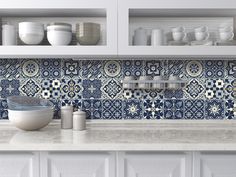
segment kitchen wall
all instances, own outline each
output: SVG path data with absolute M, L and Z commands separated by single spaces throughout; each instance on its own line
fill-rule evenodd
M 55 104 L 56 109 L 55 114 L 55 118 L 59 118 L 59 110 L 60 106 L 69 103 L 86 111 L 89 119 L 232 119 L 236 118 L 236 60 L 222 61 L 224 60 L 191 60 L 187 61 L 175 60 L 111 60 L 107 61 L 91 60 L 93 61 L 84 60 L 78 61 L 70 59 L 0 59 L 0 115 L 1 119 L 7 119 L 7 108 L 6 97 L 13 95 L 24 95 L 44 98 L 49 99 Z M 188 81 L 185 90 L 172 91 L 168 90 L 164 91 L 152 90 L 123 90 L 121 81 L 125 75 L 132 75 L 136 76 L 145 75 L 153 76 L 160 75 L 166 76 L 173 75 L 177 75 Z

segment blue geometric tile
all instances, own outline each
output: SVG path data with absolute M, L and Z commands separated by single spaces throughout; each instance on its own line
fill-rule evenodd
M 133 76 L 138 77 L 143 75 L 144 74 L 143 71 L 144 73 L 143 61 L 141 60 L 124 60 L 123 63 L 123 75 L 126 76 Z
M 143 99 L 151 100 L 150 99 L 152 100 L 153 99 L 163 99 L 163 90 L 155 90 L 152 89 L 148 90 L 144 90 L 143 95 Z
M 184 94 L 182 89 L 177 89 L 179 90 L 164 90 L 164 98 L 170 99 L 174 99 L 172 98 L 178 99 L 183 98 L 183 96 Z
M 147 76 L 158 76 L 163 75 L 163 65 L 162 61 L 158 60 L 148 60 L 144 62 L 144 68 L 146 77 Z
M 122 76 L 121 72 L 122 74 L 122 70 L 121 61 L 111 60 L 107 61 L 105 61 L 103 65 L 103 70 L 105 79 L 106 78 L 120 78 Z
M 79 73 L 80 69 L 80 63 L 79 61 L 70 59 L 71 60 L 64 60 L 62 66 L 63 64 L 63 72 L 64 76 L 69 77 L 77 77 L 81 74 Z
M 43 79 L 41 85 L 42 89 L 42 93 L 41 94 L 42 98 L 47 99 L 60 99 L 61 97 L 61 88 L 60 90 L 61 85 L 61 81 L 57 79 Z
M 225 98 L 228 99 L 236 99 L 236 88 L 235 90 L 236 86 L 236 78 L 232 79 L 231 78 L 227 78 L 226 80 L 225 78 L 225 88 L 224 86 L 225 94 Z
M 184 78 L 190 79 L 195 78 L 201 78 L 205 75 L 203 74 L 204 72 L 204 61 L 190 60 L 191 61 L 186 61 L 185 64 L 185 73 Z
M 204 98 L 205 89 L 204 82 L 203 80 L 191 79 L 193 80 L 189 80 L 185 87 L 184 91 L 186 99 L 187 98 L 193 99 Z
M 206 81 L 206 92 L 205 94 L 207 99 L 211 99 L 215 98 L 218 99 L 223 99 L 225 94 L 224 93 L 224 80 L 222 79 L 209 79 L 207 80 Z
M 176 76 L 183 77 L 184 69 L 184 62 L 181 60 L 171 60 L 167 61 L 168 63 L 168 67 L 167 72 L 168 70 L 168 76 L 172 75 Z
M 7 108 L 8 110 L 7 100 L 5 99 L 0 99 L 0 119 L 7 119 L 8 117 L 8 113 Z
M 42 59 L 41 62 L 41 77 L 44 78 L 52 78 L 52 79 L 56 78 L 60 78 L 61 76 L 61 60 L 59 59 Z
M 16 59 L 0 59 L 0 78 L 4 78 L 5 79 L 10 78 L 15 79 L 20 77 L 20 60 Z
M 11 79 L 7 80 L 8 79 L 2 79 L 0 82 L 0 92 L 1 98 L 6 98 L 10 96 L 19 95 L 20 95 L 19 86 L 20 88 L 20 81 L 15 79 Z
M 119 81 L 115 79 L 104 79 L 102 82 L 102 98 L 109 99 L 113 99 L 122 98 L 122 83 Z
M 33 97 L 40 97 L 41 89 L 41 85 L 40 87 L 41 80 L 39 79 L 34 79 L 30 78 L 28 79 L 22 79 L 20 82 L 20 94 L 23 95 Z
M 206 100 L 205 111 L 205 118 L 208 119 L 224 119 L 224 100 L 219 100 L 214 99 L 210 100 Z
M 144 118 L 147 119 L 162 119 L 163 117 L 163 101 L 161 100 L 144 100 L 143 105 L 144 103 Z
M 129 98 L 136 99 L 142 99 L 143 95 L 143 90 L 137 89 L 129 90 L 131 89 L 124 89 L 123 92 L 123 98 L 126 99 L 131 99 Z
M 141 60 L 133 60 L 133 75 L 137 77 L 144 75 L 143 74 L 143 61 Z
M 197 100 L 199 99 L 192 100 L 188 99 L 190 100 L 185 100 L 184 103 L 184 109 L 185 107 L 184 115 L 185 119 L 204 119 L 204 104 L 205 104 L 204 100 Z
M 82 88 L 80 87 L 82 87 L 82 83 L 81 79 L 77 79 L 63 78 L 61 82 L 61 89 L 62 99 L 81 99 L 82 97 L 82 91 L 81 93 Z
M 206 61 L 205 62 L 205 77 L 208 78 L 224 78 L 224 67 L 225 69 L 224 61 L 220 60 L 208 60 Z
M 102 117 L 104 119 L 122 119 L 122 108 L 123 108 L 122 104 L 122 100 L 103 100 L 102 103 L 103 110 Z
M 101 89 L 102 83 L 101 85 L 101 80 L 96 79 L 92 80 L 93 79 L 88 80 L 90 79 L 86 79 L 82 81 L 82 85 L 83 89 L 82 94 L 83 98 L 101 98 Z
M 22 59 L 21 66 L 21 76 L 24 78 L 36 78 L 40 77 L 40 64 L 39 60 L 33 59 L 24 59 L 23 61 Z
M 52 118 L 56 119 L 60 119 L 61 117 L 60 113 L 61 101 L 57 99 L 51 99 L 49 100 L 53 103 L 54 107 L 54 117 Z
M 101 100 L 95 100 L 89 99 L 91 100 L 82 100 L 82 110 L 86 112 L 87 119 L 101 119 L 102 117 L 102 104 Z
M 229 76 L 236 78 L 236 61 L 234 60 L 230 61 L 228 61 L 227 64 L 226 69 L 228 77 Z
M 183 119 L 184 117 L 184 104 L 183 100 L 164 100 L 164 118 L 167 119 Z
M 226 119 L 236 119 L 236 100 L 226 100 L 225 105 L 225 113 Z
M 142 105 L 143 104 L 141 100 L 128 99 L 130 100 L 125 100 L 124 102 L 123 115 L 124 119 L 142 119 L 143 114 Z
M 102 76 L 102 72 L 101 74 L 102 68 L 102 62 L 97 60 L 92 61 L 86 60 L 87 61 L 82 61 L 82 77 L 87 79 L 88 78 L 101 78 Z
M 82 100 L 80 99 L 62 99 L 62 104 L 61 102 L 62 106 L 69 105 L 73 105 L 74 108 L 77 109 L 75 108 L 80 109 L 82 108 Z

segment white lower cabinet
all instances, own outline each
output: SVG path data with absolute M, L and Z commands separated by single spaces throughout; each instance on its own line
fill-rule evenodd
M 115 177 L 115 153 L 103 152 L 98 153 L 100 152 L 95 153 L 91 152 L 87 153 L 87 152 L 53 152 L 49 153 L 41 153 L 41 177 Z
M 220 153 L 217 152 L 213 153 L 194 153 L 194 164 L 193 162 L 194 170 L 194 177 L 236 177 L 236 153 L 218 152 Z
M 191 176 L 192 158 L 191 153 L 165 153 L 159 152 L 161 153 L 153 152 L 129 152 L 125 153 L 120 153 L 118 156 L 118 177 L 189 177 Z
M 39 172 L 39 153 L 23 152 L 15 153 L 17 152 L 1 152 L 0 155 L 0 177 L 39 177 L 40 173 Z

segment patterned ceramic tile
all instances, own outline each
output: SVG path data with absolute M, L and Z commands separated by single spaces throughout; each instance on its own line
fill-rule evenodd
M 190 60 L 192 61 L 186 61 L 185 66 L 185 77 L 188 78 L 201 78 L 203 77 L 204 69 L 204 61 Z
M 103 65 L 104 65 L 103 68 L 103 70 L 105 78 L 120 78 L 122 75 L 122 70 L 121 61 L 109 60 L 111 61 L 105 61 Z
M 212 99 L 214 98 L 219 99 L 223 99 L 224 97 L 224 81 L 221 79 L 210 79 L 206 80 L 206 91 L 205 95 L 207 99 Z
M 20 88 L 20 81 L 15 79 L 9 79 L 11 80 L 3 79 L 1 80 L 0 81 L 0 92 L 1 98 L 7 98 L 7 97 L 16 95 L 20 95 L 19 86 Z
M 20 89 L 19 87 L 21 95 L 23 95 L 33 97 L 40 97 L 41 91 L 41 80 L 39 79 L 34 79 L 31 78 L 27 79 L 22 79 L 20 82 Z
M 97 60 L 91 60 L 93 61 L 84 60 L 86 61 L 82 61 L 82 77 L 86 79 L 89 78 L 101 78 L 102 76 L 102 72 L 101 74 L 102 68 L 102 62 Z
M 60 119 L 61 115 L 60 117 L 60 114 L 61 100 L 55 99 L 51 99 L 49 100 L 53 103 L 54 107 L 54 119 Z
M 82 83 L 81 79 L 71 79 L 63 78 L 61 81 L 61 89 L 62 99 L 70 99 L 68 100 L 75 99 L 81 99 L 82 97 Z
M 103 101 L 94 99 L 90 99 L 88 100 L 82 100 L 82 111 L 83 109 L 86 113 L 88 119 L 101 119 L 102 117 L 102 102 Z
M 104 79 L 102 82 L 102 98 L 109 99 L 113 99 L 122 98 L 122 93 L 123 87 L 122 89 L 122 84 L 119 80 L 115 79 Z
M 8 79 L 7 78 L 15 79 L 20 77 L 20 60 L 14 59 L 0 59 L 0 78 Z
M 205 103 L 204 100 L 197 100 L 199 99 L 192 100 L 188 99 L 190 100 L 185 100 L 184 103 L 184 109 L 185 107 L 184 115 L 185 119 L 204 119 L 204 107 Z
M 158 60 L 148 60 L 144 62 L 144 67 L 145 75 L 148 76 L 158 76 L 163 75 L 163 65 L 162 61 Z
M 123 75 L 126 76 L 128 76 L 133 75 L 131 76 L 139 77 L 145 74 L 144 73 L 143 61 L 139 60 L 124 60 L 123 63 L 123 73 L 124 71 Z
M 168 76 L 173 75 L 182 77 L 184 72 L 184 62 L 181 60 L 169 60 L 168 63 Z
M 205 77 L 208 78 L 224 78 L 224 70 L 225 64 L 224 66 L 224 61 L 220 60 L 209 60 L 205 61 Z
M 163 117 L 163 101 L 161 100 L 144 100 L 143 105 L 144 103 L 144 118 L 147 119 L 162 119 Z
M 212 100 L 208 100 L 206 101 L 205 110 L 205 118 L 208 119 L 224 119 L 224 100 L 210 99 Z
M 102 115 L 103 119 L 122 119 L 122 108 L 123 110 L 122 100 L 103 100 L 102 103 L 103 110 Z
M 102 88 L 101 80 L 95 79 L 86 79 L 82 81 L 82 88 L 83 86 L 82 97 L 85 98 L 101 98 L 101 86 Z
M 226 100 L 225 105 L 225 114 L 227 119 L 235 119 L 236 117 L 236 100 Z
M 71 60 L 64 60 L 62 66 L 63 66 L 62 70 L 63 68 L 63 75 L 66 77 L 78 77 L 80 74 L 80 63 L 79 61 L 70 59 Z
M 60 78 L 61 76 L 61 60 L 59 59 L 42 59 L 41 62 L 41 77 L 44 78 L 49 78 L 53 79 L 56 78 Z
M 173 99 L 171 100 L 164 100 L 164 118 L 167 119 L 183 119 L 184 117 L 184 104 L 183 100 L 176 100 L 178 99 L 174 100 Z
M 204 84 L 204 80 L 192 79 L 193 80 L 189 80 L 185 87 L 184 92 L 186 98 L 193 99 L 204 98 L 205 88 Z
M 226 69 L 227 75 L 232 77 L 236 78 L 236 60 L 231 60 L 233 61 L 228 61 L 227 64 Z
M 128 99 L 132 98 L 135 99 L 139 99 L 143 98 L 143 90 L 137 89 L 132 90 L 128 89 L 126 89 L 123 91 L 123 95 L 124 99 Z
M 80 99 L 62 99 L 62 103 L 61 104 L 62 106 L 69 105 L 74 105 L 72 106 L 76 109 L 81 109 L 82 107 L 82 100 Z
M 180 90 L 165 90 L 164 93 L 164 98 L 170 99 L 174 99 L 172 98 L 177 99 L 183 98 L 183 94 L 184 96 L 183 91 L 182 89 Z
M 225 98 L 228 99 L 236 99 L 236 78 L 233 79 L 229 78 L 227 79 L 225 79 L 225 88 L 224 86 L 225 94 Z
M 163 90 L 144 90 L 143 95 L 143 99 L 148 99 L 146 100 L 153 99 L 151 100 L 156 99 L 163 99 Z
M 8 110 L 7 112 L 8 107 L 7 104 L 7 100 L 5 99 L 0 99 L 0 119 L 7 119 L 8 115 Z
M 42 98 L 47 99 L 60 99 L 61 97 L 61 91 L 60 89 L 61 85 L 61 81 L 57 79 L 43 79 L 41 85 L 42 89 L 42 93 L 41 94 Z
M 129 99 L 130 100 L 125 100 L 124 102 L 123 115 L 124 119 L 142 119 L 143 113 L 142 105 L 142 101 L 141 100 Z
M 40 64 L 39 60 L 33 59 L 24 59 L 23 61 L 22 59 L 21 66 L 21 72 L 22 70 L 21 74 L 23 78 L 38 78 L 40 75 Z

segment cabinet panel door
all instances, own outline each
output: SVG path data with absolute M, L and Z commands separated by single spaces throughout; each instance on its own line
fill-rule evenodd
M 41 171 L 42 177 L 115 177 L 115 155 L 112 153 L 108 153 L 104 152 L 98 153 L 88 152 L 90 153 L 76 152 L 69 153 L 65 152 L 66 153 L 62 152 L 55 153 L 57 152 L 53 152 L 51 153 L 42 153 L 41 164 Z
M 38 154 L 34 153 L 27 153 L 21 152 L 23 153 L 5 152 L 1 152 L 0 155 L 0 176 L 3 177 L 39 177 L 39 158 Z
M 194 177 L 236 177 L 236 153 L 224 153 L 220 152 L 222 153 L 195 153 L 194 158 Z
M 121 153 L 119 154 L 118 175 L 120 177 L 190 177 L 191 175 L 191 154 L 185 153 L 154 153 L 156 152 L 150 153 L 136 153 L 128 152 L 126 153 Z

